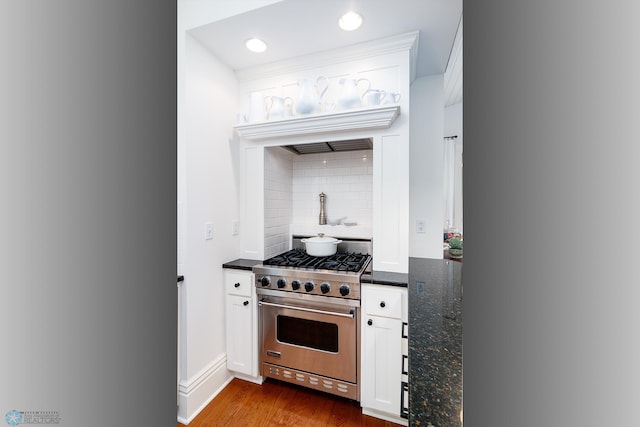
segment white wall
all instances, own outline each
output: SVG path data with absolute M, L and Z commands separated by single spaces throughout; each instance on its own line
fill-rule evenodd
M 178 420 L 186 424 L 207 404 L 230 377 L 225 365 L 224 303 L 222 281 L 222 264 L 238 257 L 238 236 L 231 236 L 231 221 L 238 218 L 237 157 L 229 140 L 237 109 L 237 83 L 234 73 L 215 58 L 187 33 L 190 29 L 278 1 L 270 0 L 179 0 L 177 4 L 178 12 L 178 50 L 177 55 L 178 121 L 178 202 L 179 210 L 178 273 L 185 275 L 185 282 L 179 288 L 179 396 Z M 204 241 L 204 221 L 214 223 L 214 240 Z
M 443 74 L 415 79 L 411 86 L 410 155 L 410 238 L 409 253 L 411 257 L 420 257 L 440 259 L 443 257 L 443 223 L 444 219 L 443 166 L 444 108 Z M 415 227 L 417 219 L 424 219 L 426 224 L 425 233 L 416 233 Z
M 462 139 L 463 129 L 463 104 L 464 103 L 460 102 L 446 107 L 444 113 L 444 128 L 445 136 L 458 135 L 458 139 Z
M 230 140 L 231 130 L 235 117 L 233 106 L 236 102 L 237 83 L 234 74 L 208 53 L 199 42 L 186 35 L 184 123 L 185 127 L 183 177 L 186 189 L 181 195 L 184 223 L 182 268 L 185 280 L 181 288 L 181 368 L 179 417 L 183 420 L 189 419 L 230 376 L 225 365 L 225 314 L 222 263 L 237 258 L 239 245 L 237 237 L 232 235 L 231 221 L 238 217 L 237 182 L 237 153 Z M 204 222 L 213 222 L 214 236 L 212 240 L 204 240 Z

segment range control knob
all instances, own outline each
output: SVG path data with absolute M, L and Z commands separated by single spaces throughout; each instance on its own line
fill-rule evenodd
M 325 294 L 329 292 L 330 290 L 330 284 L 326 282 L 325 282 L 321 284 L 320 288 L 322 293 Z
M 350 292 L 350 287 L 346 284 L 342 284 L 339 289 L 340 294 L 343 296 L 345 296 L 349 294 Z
M 315 286 L 315 284 L 311 281 L 309 281 L 305 283 L 305 290 L 308 292 L 310 292 L 314 290 Z
M 301 285 L 300 281 L 296 280 L 293 280 L 291 284 L 293 290 L 299 290 Z
M 286 285 L 286 280 L 282 278 L 279 278 L 277 282 L 277 287 L 280 288 L 284 288 Z
M 260 280 L 260 282 L 263 287 L 267 287 L 270 286 L 271 281 L 269 276 L 263 276 Z

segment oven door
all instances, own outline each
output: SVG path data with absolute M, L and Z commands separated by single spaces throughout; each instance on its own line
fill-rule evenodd
M 259 302 L 261 323 L 261 361 L 288 368 L 295 369 L 353 383 L 357 383 L 357 326 L 358 318 L 357 307 L 325 304 L 293 298 L 283 298 L 268 296 L 263 296 Z

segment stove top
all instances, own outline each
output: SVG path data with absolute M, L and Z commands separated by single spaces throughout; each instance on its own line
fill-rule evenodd
M 294 249 L 269 259 L 263 262 L 264 265 L 283 267 L 292 267 L 317 270 L 329 270 L 339 272 L 359 272 L 363 267 L 370 257 L 366 254 L 350 253 L 337 253 L 331 256 L 319 257 L 308 255 L 304 250 L 298 249 Z
M 268 290 L 343 298 L 360 299 L 360 278 L 362 274 L 369 267 L 371 255 L 352 252 L 340 252 L 331 256 L 319 257 L 309 255 L 302 249 L 294 249 L 265 260 L 262 264 L 253 267 L 257 290 Z

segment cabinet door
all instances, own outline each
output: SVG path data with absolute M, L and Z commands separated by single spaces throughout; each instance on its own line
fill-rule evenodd
M 362 358 L 363 365 L 362 372 L 361 403 L 363 407 L 374 409 L 398 416 L 400 415 L 400 392 L 402 365 L 401 320 L 367 315 L 363 315 Z
M 227 369 L 253 376 L 257 373 L 253 373 L 253 355 L 256 350 L 253 344 L 253 326 L 254 300 L 251 298 L 233 295 L 227 295 L 226 332 L 227 354 Z
M 374 165 L 373 220 L 373 266 L 373 270 L 403 273 L 408 273 L 409 247 L 409 158 L 409 144 L 408 135 L 401 135 L 385 135 L 374 139 L 374 148 L 373 161 Z

